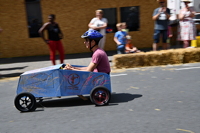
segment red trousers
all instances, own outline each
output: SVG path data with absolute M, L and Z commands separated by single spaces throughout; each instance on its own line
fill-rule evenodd
M 56 64 L 55 60 L 56 50 L 58 50 L 60 57 L 60 62 L 62 65 L 64 58 L 64 51 L 63 46 L 60 40 L 58 41 L 54 41 L 50 40 L 49 43 L 50 57 L 50 59 L 52 62 L 54 66 Z

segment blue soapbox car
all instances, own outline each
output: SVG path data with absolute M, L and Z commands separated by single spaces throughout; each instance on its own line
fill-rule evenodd
M 19 111 L 24 112 L 34 111 L 37 107 L 37 102 L 41 102 L 46 98 L 69 96 L 77 95 L 82 98 L 84 99 L 83 95 L 85 95 L 89 94 L 91 102 L 98 106 L 102 106 L 108 104 L 111 97 L 111 88 L 110 77 L 108 74 L 99 72 L 74 71 L 72 70 L 65 70 L 61 69 L 64 68 L 65 64 L 60 64 L 58 65 L 52 66 L 34 70 L 28 71 L 20 75 L 20 78 L 18 84 L 17 91 L 17 95 L 15 98 L 14 102 L 15 106 Z M 78 66 L 72 65 L 76 67 L 80 67 L 82 66 Z

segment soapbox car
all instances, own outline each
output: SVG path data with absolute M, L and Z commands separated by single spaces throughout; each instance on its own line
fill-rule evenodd
M 19 111 L 24 112 L 34 111 L 37 107 L 37 102 L 42 102 L 44 99 L 49 98 L 66 96 L 70 96 L 77 95 L 83 99 L 86 98 L 82 95 L 86 95 L 89 94 L 91 102 L 98 106 L 102 106 L 108 104 L 111 97 L 111 90 L 110 77 L 108 74 L 99 72 L 74 71 L 72 70 L 65 70 L 61 69 L 64 68 L 65 64 L 60 64 L 58 65 L 52 66 L 34 70 L 28 71 L 20 75 L 20 78 L 18 84 L 17 91 L 17 95 L 15 98 L 14 102 L 15 106 Z M 72 65 L 76 67 L 80 67 L 82 66 Z

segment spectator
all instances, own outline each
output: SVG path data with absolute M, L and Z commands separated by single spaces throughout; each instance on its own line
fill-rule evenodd
M 179 41 L 183 41 L 183 47 L 185 48 L 189 47 L 189 46 L 191 42 L 191 40 L 196 40 L 196 27 L 192 18 L 195 16 L 195 12 L 193 8 L 188 5 L 190 2 L 190 0 L 182 0 L 183 3 L 184 1 L 185 7 L 180 10 L 179 17 L 179 21 L 180 19 L 179 24 L 178 35 L 178 39 Z
M 95 11 L 96 13 L 96 17 L 92 19 L 88 25 L 89 28 L 92 29 L 99 31 L 103 36 L 104 37 L 100 40 L 99 44 L 99 47 L 102 49 L 104 49 L 106 37 L 106 30 L 107 24 L 108 22 L 106 18 L 103 18 L 103 11 L 101 10 L 97 10 Z
M 117 53 L 120 54 L 125 54 L 125 49 L 126 41 L 126 37 L 127 33 L 123 31 L 122 30 L 123 26 L 122 23 L 118 23 L 116 26 L 118 30 L 115 34 L 114 36 L 114 40 L 117 45 Z
M 159 2 L 160 6 L 161 7 L 157 8 L 154 10 L 152 19 L 155 21 L 154 31 L 154 35 L 153 39 L 154 37 L 153 50 L 155 51 L 157 50 L 157 46 L 159 42 L 160 38 L 161 35 L 162 37 L 162 44 L 163 42 L 162 47 L 163 49 L 167 49 L 168 48 L 167 45 L 167 39 L 168 23 L 170 15 L 170 11 L 167 7 L 166 9 L 166 0 L 156 0 Z
M 53 65 L 56 65 L 55 58 L 56 51 L 57 49 L 60 55 L 60 63 L 63 63 L 64 57 L 64 51 L 63 46 L 60 40 L 64 37 L 63 36 L 62 31 L 61 31 L 59 26 L 58 23 L 55 22 L 55 15 L 53 14 L 51 14 L 48 16 L 49 22 L 46 23 L 40 28 L 39 33 L 42 38 L 47 45 L 49 46 L 50 52 L 50 58 L 52 62 Z M 44 33 L 43 35 L 44 30 L 47 30 L 48 32 L 48 40 L 44 37 Z
M 131 40 L 132 40 L 130 35 L 128 35 L 126 36 L 127 40 L 126 47 L 125 46 L 126 51 L 125 49 L 126 53 L 137 53 L 142 52 L 136 48 L 132 43 Z

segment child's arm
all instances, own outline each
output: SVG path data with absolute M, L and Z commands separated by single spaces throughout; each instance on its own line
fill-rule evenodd
M 93 72 L 94 70 L 97 66 L 97 64 L 91 62 L 88 66 L 89 67 L 74 67 L 69 64 L 67 64 L 64 68 L 64 70 L 69 70 L 82 71 L 88 71 Z
M 67 65 L 62 69 L 67 70 L 86 70 L 88 68 L 86 67 L 74 67 L 69 64 L 65 64 Z
M 125 49 L 128 51 L 129 51 L 133 50 L 130 48 L 128 48 L 130 47 L 126 45 Z
M 117 37 L 114 37 L 114 40 L 117 45 L 121 45 L 122 44 L 118 41 Z

